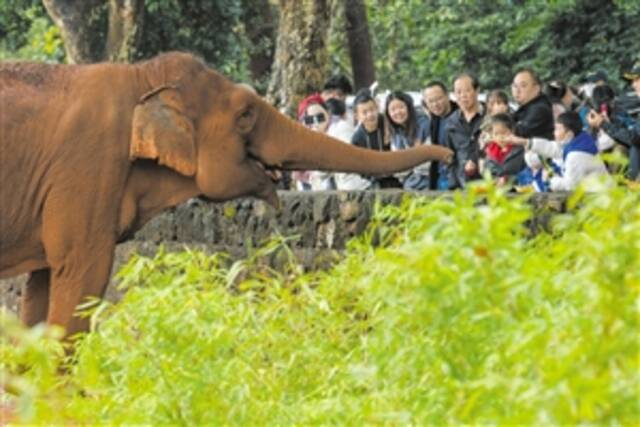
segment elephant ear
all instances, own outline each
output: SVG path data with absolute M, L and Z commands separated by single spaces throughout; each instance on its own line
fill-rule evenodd
M 159 164 L 167 166 L 186 176 L 194 176 L 197 168 L 194 124 L 184 113 L 185 108 L 178 92 L 174 87 L 163 86 L 144 95 L 134 110 L 129 156 L 132 161 L 138 158 L 155 159 Z

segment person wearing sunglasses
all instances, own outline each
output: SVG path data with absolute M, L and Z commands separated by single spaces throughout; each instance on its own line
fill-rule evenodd
M 330 123 L 330 115 L 325 102 L 319 94 L 313 94 L 304 99 L 300 104 L 298 111 L 298 119 L 301 124 L 310 129 L 318 132 L 327 133 Z M 312 190 L 317 191 L 336 189 L 335 181 L 332 173 L 321 171 L 294 171 L 292 177 L 298 190 L 307 191 Z

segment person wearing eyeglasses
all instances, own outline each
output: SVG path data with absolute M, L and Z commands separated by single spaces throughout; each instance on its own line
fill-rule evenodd
M 422 106 L 430 122 L 429 133 L 432 144 L 446 146 L 446 129 L 447 121 L 458 108 L 457 103 L 450 99 L 446 85 L 440 81 L 435 80 L 428 83 L 425 87 L 422 94 Z M 442 162 L 433 161 L 431 165 L 430 176 L 430 189 L 435 190 L 448 190 L 447 170 L 447 166 Z
M 516 123 L 515 130 L 516 135 L 521 137 L 528 138 L 536 137 L 550 140 L 553 139 L 554 127 L 554 118 L 552 105 L 547 96 L 542 93 L 540 81 L 534 71 L 528 68 L 522 68 L 515 74 L 511 88 L 513 98 L 519 106 L 517 110 L 514 114 L 514 119 Z

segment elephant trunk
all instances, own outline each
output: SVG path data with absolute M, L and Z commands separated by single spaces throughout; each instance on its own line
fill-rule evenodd
M 260 141 L 256 141 L 257 147 L 256 156 L 269 165 L 291 170 L 320 170 L 356 173 L 382 176 L 409 169 L 430 160 L 449 161 L 452 153 L 448 148 L 432 145 L 423 145 L 409 149 L 395 152 L 380 152 L 354 146 L 330 137 L 324 134 L 310 130 L 292 120 L 289 120 L 268 104 L 264 103 L 264 110 L 261 116 L 259 126 Z

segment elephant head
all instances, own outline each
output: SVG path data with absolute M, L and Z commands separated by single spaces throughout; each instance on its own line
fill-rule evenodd
M 370 175 L 383 175 L 407 169 L 429 160 L 448 161 L 452 152 L 445 148 L 426 145 L 399 152 L 384 153 L 358 148 L 305 128 L 279 112 L 244 85 L 233 83 L 208 67 L 201 61 L 188 54 L 169 53 L 139 65 L 139 72 L 147 83 L 148 92 L 141 96 L 135 109 L 129 157 L 154 159 L 186 176 L 193 177 L 199 190 L 207 198 L 220 201 L 247 195 L 264 199 L 273 205 L 279 204 L 276 189 L 268 172 L 269 168 L 336 171 L 359 173 Z

